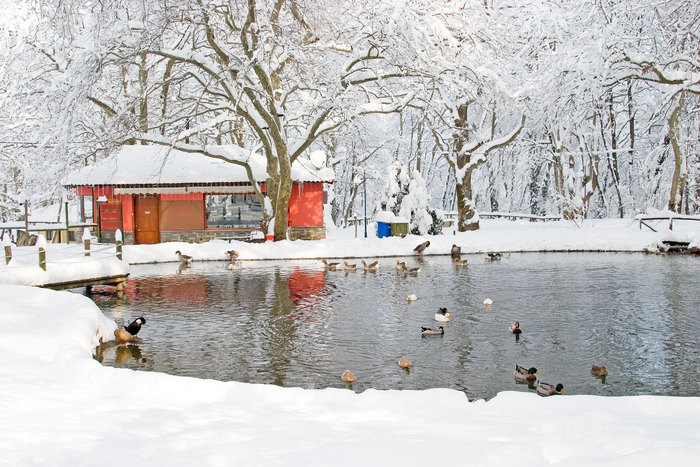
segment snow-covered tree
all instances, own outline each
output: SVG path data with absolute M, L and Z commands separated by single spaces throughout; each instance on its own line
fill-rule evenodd
M 410 233 L 420 235 L 441 233 L 442 217 L 433 209 L 429 205 L 430 197 L 423 178 L 418 170 L 410 171 L 404 163 L 395 160 L 387 169 L 386 183 L 377 203 L 377 211 L 390 211 L 397 217 L 408 220 Z

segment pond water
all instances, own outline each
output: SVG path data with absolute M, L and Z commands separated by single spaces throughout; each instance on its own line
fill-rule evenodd
M 422 267 L 417 276 L 397 275 L 394 258 L 383 258 L 378 273 L 324 271 L 319 261 L 242 262 L 232 271 L 223 262 L 201 262 L 183 270 L 174 264 L 134 266 L 124 298 L 96 291 L 91 296 L 104 312 L 120 325 L 142 315 L 147 319 L 138 344 L 125 347 L 103 346 L 96 355 L 104 365 L 206 378 L 309 388 L 348 387 L 339 377 L 347 368 L 358 376 L 350 389 L 422 389 L 444 387 L 463 391 L 470 399 L 488 398 L 503 390 L 534 391 L 534 387 L 513 380 L 514 364 L 538 368 L 543 382 L 563 383 L 567 394 L 623 395 L 642 394 L 700 396 L 700 338 L 695 325 L 700 323 L 700 257 L 613 253 L 505 254 L 500 261 L 489 261 L 480 255 L 463 255 L 470 261 L 468 267 L 456 268 L 447 257 L 408 258 L 408 265 Z M 433 317 L 439 307 L 447 307 L 453 318 L 445 327 L 445 336 L 421 337 L 420 326 L 438 326 Z M 609 375 L 603 379 L 590 375 L 591 365 L 606 365 Z M 517 339 L 507 328 L 518 319 L 524 333 Z M 414 363 L 409 372 L 399 367 L 396 362 L 404 355 Z M 405 298 L 414 293 L 419 299 L 410 303 Z M 486 297 L 493 299 L 492 306 L 482 305 Z

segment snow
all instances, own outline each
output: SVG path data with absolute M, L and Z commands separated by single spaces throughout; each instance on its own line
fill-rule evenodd
M 235 146 L 214 146 L 206 148 L 209 152 L 227 160 L 221 160 L 199 154 L 180 151 L 164 146 L 154 146 L 128 145 L 122 147 L 113 155 L 93 165 L 85 167 L 64 180 L 64 186 L 98 185 L 174 184 L 178 185 L 241 182 L 248 182 L 248 177 L 245 170 L 242 166 L 228 162 L 230 160 L 246 162 L 250 165 L 253 176 L 257 182 L 263 182 L 268 178 L 265 158 L 259 155 Z M 335 178 L 332 168 L 324 167 L 317 170 L 308 159 L 298 158 L 292 166 L 292 180 L 303 182 L 332 182 Z
M 76 294 L 2 283 L 3 310 L 0 316 L 0 465 L 10 466 L 135 465 L 434 465 L 592 465 L 690 465 L 700 456 L 700 397 L 631 396 L 609 397 L 580 395 L 545 397 L 523 392 L 502 392 L 489 401 L 469 401 L 462 392 L 446 389 L 418 391 L 368 390 L 361 393 L 335 388 L 315 390 L 208 380 L 105 367 L 91 357 L 99 338 L 110 341 L 117 324 L 104 316 L 89 298 Z M 563 221 L 543 222 L 483 220 L 478 231 L 430 237 L 382 238 L 354 238 L 354 230 L 329 229 L 326 241 L 269 242 L 261 244 L 215 241 L 203 244 L 169 244 L 124 246 L 125 257 L 131 262 L 176 261 L 175 249 L 199 259 L 227 260 L 226 250 L 235 248 L 243 259 L 411 255 L 414 246 L 427 238 L 432 242 L 425 254 L 449 254 L 452 243 L 460 245 L 463 253 L 484 251 L 585 250 L 639 251 L 666 238 L 665 222 L 656 223 L 659 233 L 640 227 L 633 219 L 575 222 Z M 683 235 L 698 245 L 700 228 L 695 221 L 674 223 L 674 235 Z M 48 273 L 52 256 L 67 258 L 77 246 L 47 244 Z M 13 248 L 18 263 L 26 252 L 37 253 L 34 247 Z M 0 272 L 12 270 L 12 262 Z

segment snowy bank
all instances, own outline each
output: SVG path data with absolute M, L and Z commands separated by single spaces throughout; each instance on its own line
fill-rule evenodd
M 490 401 L 468 401 L 462 392 L 444 389 L 420 391 L 366 391 L 360 394 L 342 389 L 308 390 L 170 376 L 162 374 L 103 367 L 90 357 L 99 337 L 110 338 L 116 326 L 87 298 L 81 295 L 4 284 L 0 288 L 5 305 L 0 316 L 0 444 L 3 454 L 0 464 L 16 466 L 43 465 L 63 466 L 84 465 L 250 465 L 511 465 L 514 461 L 521 465 L 657 465 L 661 463 L 691 464 L 700 454 L 700 398 L 564 396 L 544 398 L 531 393 L 503 392 Z
M 531 222 L 525 220 L 511 221 L 501 220 L 481 220 L 481 229 L 471 232 L 456 232 L 446 229 L 442 235 L 376 238 L 376 224 L 368 225 L 368 238 L 364 238 L 364 227 L 359 226 L 356 239 L 354 228 L 342 229 L 328 228 L 326 240 L 306 241 L 302 240 L 261 243 L 250 243 L 239 241 L 228 242 L 217 240 L 201 244 L 175 243 L 165 243 L 157 245 L 145 245 L 125 246 L 125 258 L 130 264 L 178 261 L 175 251 L 179 250 L 197 260 L 225 260 L 229 258 L 227 250 L 235 249 L 240 255 L 238 260 L 336 258 L 357 258 L 407 256 L 415 255 L 414 249 L 417 244 L 430 239 L 430 247 L 425 251 L 425 255 L 449 255 L 453 244 L 460 246 L 463 254 L 490 252 L 562 252 L 587 251 L 642 252 L 648 247 L 654 247 L 664 240 L 678 240 L 700 245 L 700 222 L 677 223 L 672 231 L 667 229 L 668 222 L 654 224 L 659 232 L 654 232 L 644 226 L 641 230 L 638 221 L 627 219 L 588 220 L 578 223 L 571 221 Z

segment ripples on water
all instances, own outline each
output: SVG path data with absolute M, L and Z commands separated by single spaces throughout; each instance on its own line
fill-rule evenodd
M 92 296 L 107 316 L 122 324 L 144 314 L 148 321 L 139 335 L 143 342 L 128 349 L 105 348 L 100 359 L 107 365 L 198 377 L 309 388 L 346 387 L 339 377 L 348 368 L 359 377 L 352 389 L 419 389 L 446 387 L 464 391 L 470 399 L 491 397 L 501 390 L 534 390 L 513 381 L 514 364 L 537 367 L 544 382 L 563 383 L 568 394 L 612 395 L 651 394 L 698 396 L 700 340 L 695 326 L 700 320 L 700 293 L 697 286 L 700 264 L 698 257 L 631 254 L 512 254 L 492 262 L 479 255 L 469 256 L 469 267 L 456 269 L 447 257 L 427 257 L 420 262 L 421 271 L 417 277 L 396 275 L 394 258 L 381 259 L 378 273 L 323 271 L 319 261 L 243 262 L 232 272 L 222 262 L 196 263 L 180 272 L 175 264 L 133 267 L 125 300 L 97 293 Z M 441 305 L 448 308 L 453 317 L 442 337 L 421 337 L 420 325 L 437 326 L 432 316 Z M 604 381 L 589 374 L 592 364 L 606 365 L 609 375 Z M 524 331 L 518 340 L 507 329 L 517 319 Z M 408 373 L 396 362 L 405 355 L 415 364 Z M 494 300 L 490 308 L 481 304 L 487 296 Z M 406 302 L 409 293 L 419 296 L 416 302 Z M 419 258 L 411 258 L 408 265 L 419 265 Z

